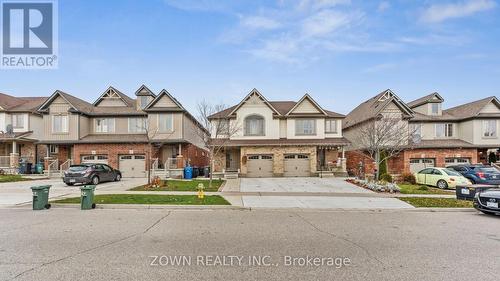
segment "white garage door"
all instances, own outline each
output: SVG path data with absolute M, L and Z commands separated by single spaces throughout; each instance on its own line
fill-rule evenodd
M 448 166 L 464 164 L 470 164 L 470 158 L 457 157 L 455 158 L 445 158 L 445 165 Z
M 286 154 L 284 157 L 284 177 L 310 177 L 310 162 L 309 155 L 303 154 Z
M 85 155 L 81 157 L 81 162 L 82 164 L 93 163 L 108 164 L 108 156 L 106 155 Z
M 414 159 L 410 159 L 410 169 L 411 173 L 415 173 L 425 168 L 431 167 L 435 167 L 435 160 L 431 158 L 412 158 Z
M 120 155 L 119 158 L 119 169 L 122 173 L 122 177 L 130 177 L 134 178 L 139 177 L 146 177 L 146 173 L 145 166 L 146 163 L 144 155 Z
M 247 177 L 273 177 L 273 155 L 249 155 L 247 158 Z

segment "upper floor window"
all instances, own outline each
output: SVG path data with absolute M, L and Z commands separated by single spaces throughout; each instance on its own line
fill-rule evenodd
M 295 129 L 296 135 L 315 135 L 316 133 L 316 120 L 314 119 L 297 119 L 295 122 Z
M 143 109 L 148 105 L 149 101 L 148 96 L 140 96 L 139 99 L 140 104 L 140 108 Z
M 431 114 L 434 115 L 438 115 L 439 113 L 439 103 L 432 103 L 431 106 Z
M 55 133 L 67 133 L 68 131 L 68 115 L 52 115 L 52 132 Z
M 147 129 L 147 119 L 145 118 L 129 118 L 128 121 L 128 129 L 129 133 L 145 133 Z
M 13 128 L 24 128 L 24 114 L 12 114 L 12 124 Z
M 227 119 L 218 119 L 213 122 L 217 122 L 215 125 L 215 131 L 216 137 L 219 136 L 225 136 L 229 135 L 230 121 Z
M 412 136 L 416 136 L 421 137 L 422 135 L 422 124 L 418 123 L 410 123 L 409 126 L 409 131 Z
M 482 127 L 483 133 L 483 137 L 496 137 L 497 135 L 497 124 L 496 120 L 484 120 L 483 123 Z
M 437 124 L 435 125 L 436 137 L 453 137 L 453 124 L 449 123 L 445 123 L 447 124 Z
M 337 120 L 325 120 L 325 133 L 337 133 Z
M 159 131 L 162 132 L 172 132 L 173 130 L 173 114 L 168 113 L 166 114 L 159 114 Z
M 252 115 L 245 118 L 245 135 L 248 136 L 264 136 L 265 134 L 265 120 L 262 116 L 256 115 Z
M 105 133 L 114 132 L 115 128 L 115 119 L 113 118 L 98 118 L 96 119 L 95 120 L 95 132 L 101 133 Z

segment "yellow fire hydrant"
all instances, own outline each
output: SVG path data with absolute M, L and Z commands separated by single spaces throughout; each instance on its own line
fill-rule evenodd
M 199 199 L 203 199 L 204 197 L 204 185 L 201 183 L 199 183 L 198 186 L 198 197 Z

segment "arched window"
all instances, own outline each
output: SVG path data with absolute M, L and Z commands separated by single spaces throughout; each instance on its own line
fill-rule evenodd
M 262 116 L 258 115 L 251 115 L 247 117 L 246 117 L 244 122 L 245 126 L 245 136 L 264 136 L 265 134 L 265 120 Z

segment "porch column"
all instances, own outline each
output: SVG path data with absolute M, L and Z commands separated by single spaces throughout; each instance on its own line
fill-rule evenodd
M 12 153 L 10 153 L 10 168 L 18 168 L 19 166 L 19 155 L 17 151 L 17 142 L 14 140 L 12 143 Z
M 180 156 L 182 156 L 182 145 L 183 144 L 179 143 L 178 148 L 179 153 L 177 154 Z
M 178 146 L 179 152 L 176 158 L 177 160 L 177 168 L 179 168 L 180 169 L 185 167 L 184 160 L 184 158 L 182 154 L 182 145 L 180 142 Z
M 50 148 L 48 143 L 46 146 L 46 157 L 44 159 L 44 169 L 47 170 L 48 168 L 50 157 Z
M 343 172 L 346 172 L 347 170 L 346 164 L 345 151 L 344 146 L 342 146 L 341 149 L 342 154 L 341 163 L 341 167 Z

